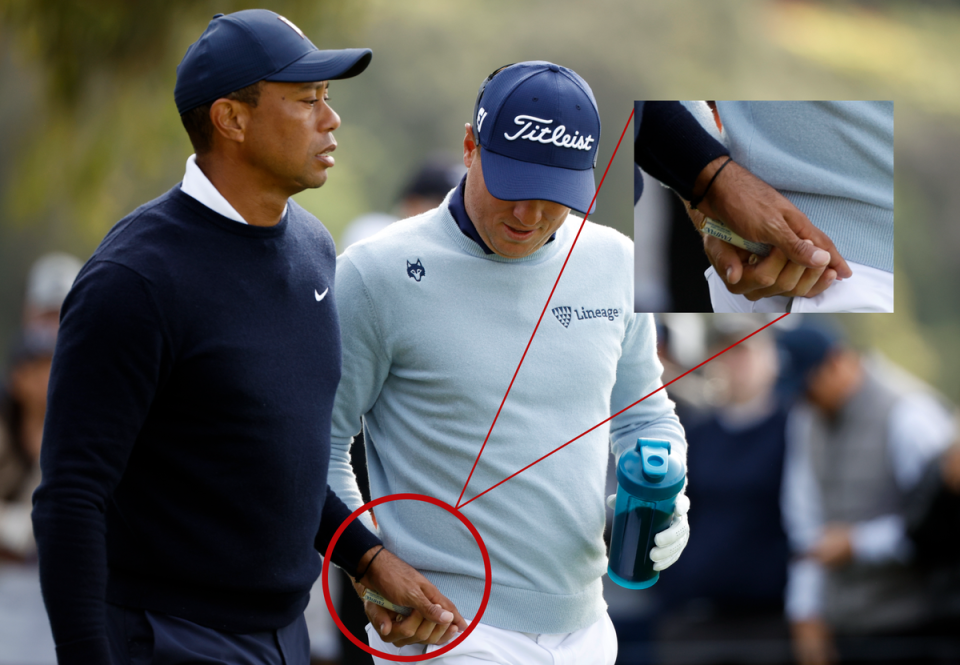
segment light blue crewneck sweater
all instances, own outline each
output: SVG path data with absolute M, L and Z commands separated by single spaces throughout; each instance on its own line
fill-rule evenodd
M 353 510 L 362 504 L 349 463 L 349 444 L 364 422 L 372 496 L 409 492 L 430 495 L 454 506 L 582 220 L 571 215 L 552 241 L 530 256 L 513 260 L 487 254 L 461 232 L 444 202 L 438 209 L 396 224 L 349 249 L 338 259 L 336 291 L 343 339 L 343 376 L 335 399 L 329 484 Z M 633 242 L 614 230 L 587 222 L 464 496 L 465 502 L 660 386 L 662 368 L 656 356 L 653 316 L 633 314 Z M 585 628 L 605 611 L 600 578 L 606 572 L 604 487 L 610 443 L 618 453 L 641 437 L 667 439 L 685 453 L 684 433 L 664 390 L 461 509 L 483 537 L 492 562 L 493 590 L 481 623 L 522 632 L 561 633 Z M 387 503 L 375 509 L 382 538 L 390 549 L 423 572 L 469 618 L 475 617 L 484 585 L 482 559 L 471 535 L 453 516 L 428 503 L 407 501 Z
M 717 108 L 723 127 L 721 138 L 736 161 L 779 191 L 832 239 L 843 258 L 893 273 L 894 222 L 893 145 L 894 118 L 892 101 L 717 101 Z M 716 133 L 712 116 L 701 113 L 698 117 L 706 129 Z

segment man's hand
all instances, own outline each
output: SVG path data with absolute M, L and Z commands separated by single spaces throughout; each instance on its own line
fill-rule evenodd
M 654 564 L 653 569 L 659 572 L 669 567 L 678 560 L 689 539 L 689 525 L 687 515 L 690 505 L 690 500 L 684 493 L 680 493 L 677 497 L 672 521 L 669 527 L 655 535 L 654 540 L 656 546 L 652 548 L 649 555 Z M 606 504 L 611 510 L 615 510 L 617 494 L 607 496 Z
M 417 643 L 430 644 L 443 644 L 451 640 L 462 630 L 467 629 L 467 624 L 451 601 L 438 591 L 423 575 L 387 550 L 379 554 L 361 579 L 354 581 L 355 588 L 361 597 L 366 586 L 375 590 L 395 604 L 413 607 L 415 612 L 405 618 L 370 602 L 364 602 L 364 608 L 369 620 L 384 642 L 400 646 Z M 373 548 L 364 555 L 359 567 L 361 571 L 378 551 L 378 547 Z
M 799 665 L 827 665 L 836 661 L 836 655 L 833 645 L 832 638 L 829 628 L 821 619 L 815 618 L 791 623 L 791 630 L 794 654 Z
M 943 454 L 941 458 L 941 472 L 943 481 L 948 490 L 955 494 L 960 494 L 960 442 L 954 442 Z
M 658 572 L 666 569 L 678 560 L 689 539 L 689 527 L 687 515 L 690 505 L 690 501 L 682 491 L 676 498 L 673 520 L 667 529 L 656 534 L 654 540 L 656 546 L 652 548 L 649 555 L 654 564 L 653 569 Z
M 704 235 L 704 251 L 730 293 L 741 294 L 751 301 L 773 296 L 813 298 L 826 290 L 836 280 L 837 272 L 831 268 L 808 268 L 787 259 L 785 254 L 778 248 L 773 248 L 769 256 L 751 262 L 751 253 L 708 235 Z M 692 219 L 697 214 L 697 210 L 691 210 Z
M 830 524 L 825 527 L 819 540 L 810 553 L 815 559 L 825 566 L 831 568 L 838 568 L 847 564 L 853 559 L 853 550 L 851 534 L 851 529 L 848 525 L 840 524 Z
M 779 249 L 787 259 L 805 268 L 821 269 L 830 268 L 841 278 L 852 277 L 852 272 L 828 236 L 813 225 L 808 218 L 776 190 L 733 161 L 720 173 L 698 206 L 699 210 L 707 216 L 721 221 L 745 239 L 770 244 Z M 698 177 L 694 192 L 703 192 L 710 180 L 727 158 L 722 156 L 706 166 Z

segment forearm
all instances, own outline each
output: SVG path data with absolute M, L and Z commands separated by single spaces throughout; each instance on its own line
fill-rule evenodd
M 92 505 L 64 492 L 42 487 L 36 494 L 33 520 L 38 549 L 41 587 L 55 642 L 59 665 L 109 665 L 110 660 L 107 641 L 105 592 L 107 580 L 105 526 L 104 515 Z
M 625 450 L 634 446 L 638 437 L 668 440 L 682 458 L 686 453 L 686 443 L 684 430 L 676 415 L 673 403 L 661 387 L 662 366 L 656 354 L 656 333 L 652 315 L 638 313 L 629 323 L 624 339 L 621 357 L 617 367 L 617 379 L 611 397 L 611 412 L 615 414 L 644 397 L 642 401 L 615 417 L 611 423 L 610 434 L 614 453 L 617 457 Z

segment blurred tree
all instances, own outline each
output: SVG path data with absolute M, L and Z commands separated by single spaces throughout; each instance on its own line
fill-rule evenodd
M 47 68 L 49 89 L 56 101 L 76 105 L 98 75 L 126 79 L 141 75 L 178 53 L 184 28 L 210 18 L 216 13 L 226 13 L 263 6 L 262 2 L 246 0 L 6 0 L 0 6 L 0 19 L 14 29 L 27 47 Z M 271 9 L 309 25 L 333 17 L 338 23 L 343 17 L 345 0 L 273 0 Z
M 262 4 L 248 0 L 137 0 L 2 0 L 0 22 L 14 46 L 27 55 L 27 62 L 42 74 L 44 84 L 24 101 L 34 109 L 26 128 L 29 138 L 15 157 L 18 165 L 1 191 L 4 201 L 2 223 L 35 224 L 44 219 L 65 220 L 70 233 L 88 254 L 110 226 L 133 207 L 156 196 L 179 179 L 190 146 L 179 122 L 172 94 L 178 61 L 215 13 L 236 11 Z M 305 27 L 310 35 L 333 33 L 353 35 L 362 19 L 362 4 L 349 4 L 344 0 L 274 0 L 271 8 Z

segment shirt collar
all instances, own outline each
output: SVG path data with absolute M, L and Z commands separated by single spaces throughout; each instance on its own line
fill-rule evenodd
M 448 205 L 450 211 L 462 233 L 473 241 L 483 249 L 484 253 L 488 255 L 494 253 L 483 241 L 470 218 L 465 209 L 464 198 L 465 181 L 467 177 L 465 173 L 458 186 L 454 190 L 450 198 Z
M 472 240 L 483 249 L 484 253 L 488 255 L 494 253 L 484 242 L 480 236 L 474 224 L 465 210 L 464 198 L 465 186 L 467 175 L 465 174 L 458 185 L 454 190 L 449 200 L 448 207 L 460 230 L 463 234 Z M 554 241 L 556 238 L 556 232 L 548 239 L 547 243 Z
M 210 181 L 196 163 L 196 155 L 194 154 L 187 159 L 185 172 L 181 186 L 181 191 L 195 199 L 207 207 L 227 218 L 239 223 L 248 224 L 236 210 L 223 196 Z M 286 214 L 287 206 L 285 205 L 281 218 Z

